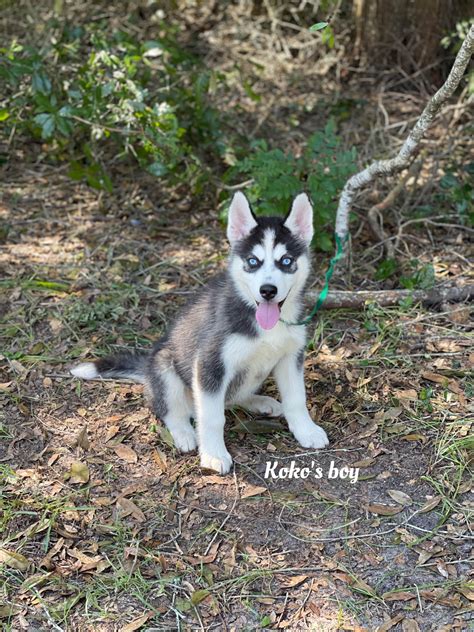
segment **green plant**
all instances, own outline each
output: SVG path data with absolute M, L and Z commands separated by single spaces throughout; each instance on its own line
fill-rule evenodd
M 348 177 L 356 168 L 356 156 L 355 149 L 345 151 L 340 149 L 340 141 L 337 135 L 335 122 L 331 119 L 322 131 L 318 131 L 310 137 L 301 155 L 297 156 L 290 152 L 269 148 L 266 141 L 260 140 L 253 143 L 253 152 L 230 169 L 229 174 L 230 178 L 252 177 L 252 183 L 246 190 L 252 202 L 259 202 L 257 211 L 263 214 L 283 214 L 288 211 L 293 197 L 304 189 L 310 194 L 315 208 L 314 218 L 315 236 L 312 244 L 320 250 L 329 251 L 333 248 L 331 236 L 337 205 L 337 198 Z
M 225 150 L 220 142 L 219 114 L 208 103 L 208 93 L 219 78 L 216 74 L 202 67 L 198 59 L 177 45 L 170 27 L 163 27 L 164 36 L 157 40 L 140 42 L 127 33 L 119 30 L 110 36 L 100 22 L 86 29 L 65 24 L 60 32 L 52 25 L 42 46 L 28 46 L 15 41 L 1 50 L 0 76 L 6 87 L 0 100 L 0 121 L 10 138 L 18 133 L 38 139 L 49 154 L 56 159 L 70 162 L 70 177 L 83 180 L 96 189 L 112 190 L 112 180 L 104 165 L 107 161 L 132 157 L 152 174 L 198 184 L 205 169 L 208 150 L 218 153 Z
M 386 259 L 381 262 L 377 268 L 375 275 L 375 279 L 379 281 L 383 281 L 393 276 L 397 270 L 398 266 L 397 261 L 393 259 Z
M 474 25 L 474 18 L 470 18 L 465 20 L 462 20 L 456 24 L 456 29 L 450 32 L 443 37 L 440 42 L 441 46 L 450 52 L 451 54 L 456 55 L 461 47 L 463 42 L 467 35 L 472 25 Z M 467 77 L 468 87 L 468 91 L 470 95 L 474 94 L 474 71 L 471 69 L 468 73 Z
M 474 162 L 470 162 L 465 165 L 455 165 L 441 178 L 440 183 L 441 188 L 440 201 L 443 201 L 453 208 L 459 216 L 460 220 L 470 225 L 474 225 L 474 187 L 473 183 L 474 167 Z
M 435 283 L 435 272 L 432 264 L 428 264 L 420 265 L 420 262 L 416 259 L 410 261 L 410 265 L 411 271 L 409 275 L 402 276 L 400 279 L 400 284 L 407 289 L 430 289 L 434 287 Z

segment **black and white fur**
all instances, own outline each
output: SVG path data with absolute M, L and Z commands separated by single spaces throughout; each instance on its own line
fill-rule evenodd
M 314 424 L 307 410 L 303 372 L 305 327 L 284 324 L 280 319 L 272 329 L 263 329 L 256 320 L 257 305 L 265 301 L 281 305 L 281 318 L 289 322 L 297 320 L 301 315 L 303 293 L 310 269 L 309 245 L 313 235 L 312 207 L 305 193 L 297 196 L 287 217 L 255 217 L 245 196 L 239 191 L 234 197 L 230 206 L 227 233 L 231 248 L 227 270 L 216 277 L 189 302 L 165 336 L 156 343 L 149 354 L 123 354 L 81 364 L 70 370 L 74 376 L 86 379 L 105 377 L 128 377 L 144 383 L 155 413 L 166 424 L 178 449 L 186 453 L 199 446 L 201 465 L 224 474 L 230 470 L 233 461 L 224 442 L 225 409 L 237 404 L 252 412 L 272 416 L 284 415 L 295 438 L 305 448 L 322 449 L 329 443 L 324 429 Z M 281 396 L 281 403 L 272 398 L 257 394 L 264 380 L 273 373 Z M 261 291 L 262 286 L 273 287 L 274 296 L 263 298 Z M 191 417 L 196 420 L 197 433 L 191 423 Z

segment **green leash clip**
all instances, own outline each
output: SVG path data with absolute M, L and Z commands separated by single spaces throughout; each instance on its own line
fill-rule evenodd
M 313 319 L 325 301 L 329 290 L 329 284 L 334 272 L 336 264 L 342 257 L 344 253 L 344 246 L 348 238 L 347 234 L 343 240 L 335 232 L 336 252 L 335 254 L 331 259 L 325 275 L 325 283 L 311 312 L 305 319 L 297 322 L 288 322 L 282 319 L 279 320 L 287 325 L 296 326 L 306 325 Z

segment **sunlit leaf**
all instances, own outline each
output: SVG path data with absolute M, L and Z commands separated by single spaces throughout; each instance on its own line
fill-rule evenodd
M 317 23 L 312 25 L 309 29 L 310 32 L 314 32 L 319 31 L 327 27 L 329 23 L 327 22 L 319 22 Z

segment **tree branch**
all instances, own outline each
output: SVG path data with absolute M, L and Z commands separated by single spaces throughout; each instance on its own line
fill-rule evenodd
M 383 307 L 395 305 L 399 304 L 401 300 L 410 298 L 416 303 L 418 302 L 428 306 L 438 305 L 444 303 L 468 301 L 474 299 L 474 283 L 469 285 L 440 288 L 434 288 L 431 290 L 393 290 L 371 291 L 329 291 L 326 299 L 321 308 L 326 309 L 346 308 L 359 309 L 363 307 L 367 301 L 372 301 Z M 309 292 L 307 295 L 307 300 L 311 305 L 318 299 L 319 292 Z
M 471 27 L 457 55 L 448 77 L 443 85 L 429 101 L 417 122 L 403 144 L 398 154 L 394 158 L 376 161 L 360 172 L 352 176 L 345 185 L 340 197 L 336 219 L 336 233 L 344 243 L 349 231 L 348 222 L 349 214 L 354 198 L 360 189 L 368 184 L 381 175 L 390 176 L 402 170 L 408 166 L 427 130 L 430 126 L 441 107 L 452 95 L 458 86 L 474 51 L 474 26 Z

